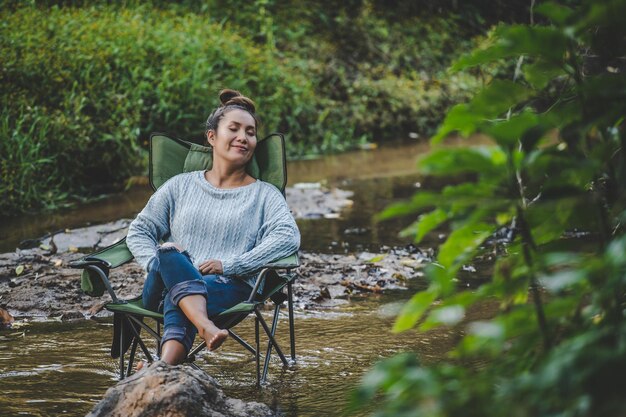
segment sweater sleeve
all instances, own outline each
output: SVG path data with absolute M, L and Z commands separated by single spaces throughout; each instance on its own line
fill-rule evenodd
M 174 199 L 172 194 L 174 181 L 169 180 L 153 194 L 144 208 L 137 216 L 129 226 L 126 243 L 131 252 L 142 267 L 147 270 L 156 253 L 160 241 L 168 237 L 170 233 L 170 214 L 173 210 L 173 205 Z
M 265 265 L 290 255 L 299 249 L 300 241 L 300 233 L 293 217 L 282 195 L 277 191 L 270 194 L 263 211 L 263 223 L 257 235 L 257 245 L 248 252 L 222 260 L 223 274 L 227 276 L 247 276 L 257 271 Z

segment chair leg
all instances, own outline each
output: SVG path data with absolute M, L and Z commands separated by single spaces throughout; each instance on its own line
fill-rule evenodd
M 263 371 L 261 380 L 263 383 L 266 379 L 269 366 L 269 362 L 271 357 L 272 344 L 269 340 L 266 353 L 264 361 Z M 271 336 L 275 336 L 275 334 L 277 327 L 280 309 L 281 304 L 276 304 L 273 318 L 271 332 Z
M 161 356 L 161 347 L 160 338 L 161 334 L 160 323 L 158 320 L 154 320 L 156 321 L 157 335 L 160 337 L 158 338 L 157 339 L 157 357 L 160 358 Z
M 259 321 L 258 317 L 255 317 L 255 339 L 256 347 L 255 352 L 256 370 L 257 382 L 257 386 L 260 386 L 260 354 L 259 331 Z
M 289 323 L 290 345 L 290 350 L 292 363 L 296 362 L 295 337 L 294 315 L 293 312 L 293 297 L 292 282 L 290 281 L 287 286 L 288 292 L 288 309 Z
M 130 376 L 130 374 L 132 370 L 134 360 L 139 339 L 136 336 L 133 340 L 131 347 L 131 350 L 129 358 L 128 365 L 126 372 L 126 377 Z
M 280 347 L 276 341 L 265 321 L 262 317 L 261 313 L 257 310 L 255 310 L 256 317 L 257 317 L 263 328 L 271 343 L 274 347 L 281 360 L 286 367 L 289 364 L 284 355 Z
M 124 353 L 123 344 L 124 346 L 124 329 L 125 321 L 126 320 L 122 319 L 122 324 L 120 327 L 120 339 L 119 356 L 120 376 L 120 380 L 123 380 L 125 375 Z
M 134 317 L 130 316 L 129 315 L 128 322 L 135 338 L 135 339 L 139 344 L 144 354 L 150 363 L 152 363 L 154 359 L 153 359 L 152 355 L 147 348 L 140 336 L 136 326 L 132 323 L 134 322 L 140 327 L 142 327 L 142 322 Z M 131 357 L 131 360 L 134 359 L 134 353 Z M 157 342 L 157 344 L 161 344 Z
M 256 355 L 256 350 L 249 344 L 234 332 L 233 331 L 229 329 L 228 331 L 229 331 L 230 336 L 242 346 L 249 351 L 254 355 Z

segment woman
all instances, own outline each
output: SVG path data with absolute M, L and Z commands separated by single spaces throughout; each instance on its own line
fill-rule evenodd
M 257 121 L 254 102 L 233 90 L 223 90 L 219 95 L 221 104 L 208 118 L 206 125 L 206 137 L 213 150 L 213 167 L 209 170 L 180 174 L 170 179 L 158 189 L 129 227 L 127 245 L 137 260 L 148 272 L 143 291 L 144 307 L 156 311 L 162 306 L 164 317 L 164 328 L 161 359 L 170 364 L 177 364 L 183 361 L 191 348 L 196 332 L 204 339 L 209 350 L 216 350 L 228 337 L 228 331 L 216 327 L 211 318 L 249 297 L 255 278 L 255 273 L 265 264 L 289 255 L 298 249 L 300 241 L 299 231 L 282 195 L 274 186 L 251 177 L 245 169 L 256 147 Z

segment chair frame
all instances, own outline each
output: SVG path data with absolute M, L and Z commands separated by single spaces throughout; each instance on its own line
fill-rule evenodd
M 295 332 L 293 302 L 293 281 L 296 275 L 293 271 L 298 263 L 289 265 L 266 265 L 258 275 L 256 282 L 247 300 L 218 315 L 216 319 L 228 318 L 220 327 L 228 330 L 230 336 L 242 346 L 255 356 L 257 387 L 266 382 L 272 350 L 274 348 L 284 366 L 291 366 L 296 364 Z M 143 328 L 157 342 L 157 357 L 160 353 L 162 315 L 154 312 L 150 315 L 122 312 L 117 307 L 127 304 L 132 301 L 137 301 L 140 297 L 130 300 L 124 300 L 117 297 L 106 272 L 111 266 L 107 261 L 93 257 L 87 257 L 71 263 L 70 267 L 91 270 L 99 276 L 113 301 L 104 305 L 107 310 L 121 315 L 122 324 L 119 328 L 119 372 L 120 380 L 131 375 L 138 345 L 150 363 L 155 360 L 139 334 Z M 275 338 L 280 310 L 284 301 L 288 301 L 288 312 L 290 347 L 290 360 L 287 359 Z M 269 272 L 283 269 L 287 272 L 279 277 L 286 282 L 273 288 L 275 292 L 261 301 L 257 300 L 258 290 Z M 255 348 L 234 332 L 231 328 L 252 313 L 255 317 Z M 273 300 L 275 304 L 271 327 L 267 323 L 261 314 L 261 308 L 266 300 L 276 294 L 282 295 Z M 202 369 L 195 363 L 196 355 L 206 347 L 206 343 L 202 342 L 190 351 L 185 361 L 197 369 Z M 261 351 L 259 323 L 268 339 L 262 373 L 260 366 Z M 125 364 L 125 356 L 129 346 L 125 347 L 125 326 L 132 332 L 128 365 Z M 145 317 L 150 317 L 156 321 L 156 329 L 143 322 Z M 287 286 L 287 296 L 283 291 Z
M 248 299 L 225 311 L 214 318 L 219 327 L 227 329 L 230 336 L 255 356 L 257 387 L 266 381 L 272 350 L 276 351 L 284 366 L 290 366 L 296 363 L 295 331 L 293 307 L 293 282 L 297 275 L 292 271 L 300 265 L 297 254 L 262 267 Z M 138 346 L 151 364 L 155 360 L 140 335 L 142 328 L 157 342 L 157 358 L 160 354 L 162 314 L 148 310 L 138 305 L 142 297 L 126 300 L 120 299 L 115 293 L 108 276 L 110 270 L 130 261 L 133 257 L 125 258 L 114 265 L 106 259 L 97 256 L 115 247 L 125 244 L 125 239 L 108 247 L 70 263 L 69 267 L 82 269 L 91 277 L 97 277 L 110 296 L 112 301 L 104 305 L 105 309 L 119 315 L 119 326 L 115 325 L 118 333 L 113 335 L 114 339 L 111 354 L 114 358 L 119 354 L 120 380 L 131 375 Z M 288 302 L 289 333 L 290 341 L 290 360 L 287 359 L 275 338 L 279 314 L 284 301 Z M 255 314 L 255 346 L 253 347 L 231 329 L 250 314 Z M 262 316 L 261 309 L 267 299 L 271 299 L 275 304 L 271 328 Z M 194 362 L 197 354 L 207 346 L 204 341 L 190 351 L 185 361 L 195 368 L 200 369 Z M 262 373 L 260 366 L 261 352 L 259 324 L 268 338 Z M 274 133 L 268 136 L 279 136 L 282 149 L 283 178 L 281 190 L 283 194 L 287 179 L 285 167 L 284 136 L 278 133 Z M 156 136 L 165 136 L 188 149 L 192 144 L 169 134 L 153 133 L 150 139 L 150 149 L 152 154 L 152 139 Z M 267 276 L 271 272 L 280 279 L 276 286 L 268 285 Z M 153 189 L 157 188 L 153 180 L 153 162 L 151 156 L 149 165 L 150 183 Z M 153 318 L 157 324 L 154 328 L 143 322 L 143 318 Z M 264 284 L 264 298 L 259 299 L 258 289 Z M 99 296 L 104 293 L 91 290 L 93 294 L 83 287 L 91 295 Z M 128 365 L 125 364 L 125 355 L 130 346 Z M 114 351 L 115 342 L 119 342 L 119 352 Z M 287 272 L 278 275 L 278 270 Z M 286 285 L 287 295 L 283 294 Z

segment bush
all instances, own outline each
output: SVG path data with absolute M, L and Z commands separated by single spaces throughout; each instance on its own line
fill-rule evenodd
M 3 67 L 0 75 L 3 127 L 3 146 L 7 152 L 19 150 L 39 164 L 51 165 L 49 183 L 33 184 L 28 190 L 17 186 L 16 177 L 7 173 L 31 162 L 6 161 L 2 179 L 11 198 L 1 198 L 2 208 L 35 208 L 49 187 L 83 193 L 96 191 L 118 184 L 139 171 L 145 162 L 143 149 L 150 131 L 172 131 L 184 137 L 201 138 L 206 116 L 216 104 L 216 92 L 226 86 L 240 90 L 256 98 L 262 111 L 265 131 L 281 129 L 297 137 L 303 136 L 317 101 L 309 81 L 302 76 L 285 70 L 270 54 L 257 48 L 234 33 L 224 32 L 219 25 L 207 23 L 195 15 L 177 15 L 170 12 L 145 9 L 109 9 L 100 7 L 71 9 L 52 8 L 48 10 L 26 7 L 2 14 L 3 23 L 0 27 L 0 53 L 3 57 Z M 33 130 L 46 128 L 44 132 L 32 135 Z M 290 109 L 289 117 L 282 116 L 285 109 Z
M 166 131 L 194 141 L 203 141 L 204 119 L 216 104 L 216 92 L 225 87 L 238 89 L 257 100 L 263 124 L 260 134 L 278 131 L 287 133 L 291 158 L 345 150 L 364 142 L 393 140 L 415 131 L 426 137 L 437 123 L 446 108 L 466 97 L 478 84 L 477 78 L 466 73 L 450 75 L 443 71 L 450 53 L 469 46 L 456 19 L 414 17 L 395 23 L 387 10 L 384 14 L 367 1 L 358 1 L 333 9 L 325 3 L 294 0 L 281 4 L 268 0 L 260 0 L 242 7 L 218 0 L 203 2 L 190 0 L 180 4 L 158 1 L 85 2 L 81 0 L 49 0 L 30 3 L 6 1 L 0 15 L 0 53 L 3 58 L 0 80 L 3 149 L 10 153 L 20 148 L 24 156 L 22 162 L 12 159 L 4 161 L 0 206 L 9 212 L 56 206 L 71 196 L 88 196 L 119 189 L 127 178 L 145 170 L 147 138 L 152 131 Z M 46 184 L 35 182 L 24 189 L 22 179 L 28 178 L 32 163 L 46 173 Z M 45 129 L 45 135 L 32 129 Z

